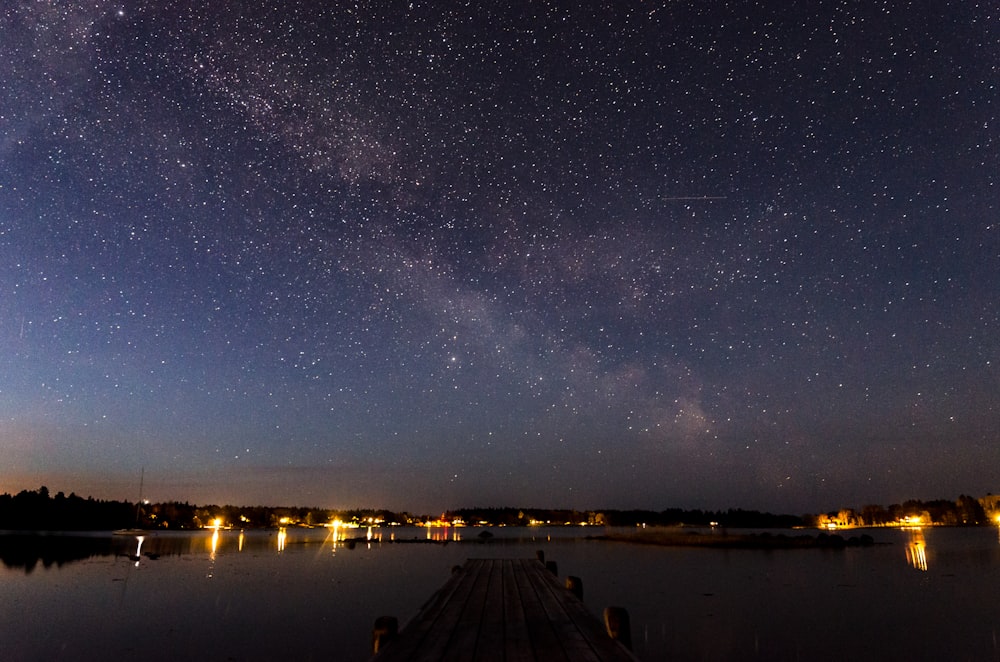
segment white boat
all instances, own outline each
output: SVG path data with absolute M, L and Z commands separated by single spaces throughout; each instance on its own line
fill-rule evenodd
M 148 530 L 137 528 L 125 528 L 123 529 L 119 529 L 112 531 L 112 535 L 121 536 L 137 536 L 150 534 Z

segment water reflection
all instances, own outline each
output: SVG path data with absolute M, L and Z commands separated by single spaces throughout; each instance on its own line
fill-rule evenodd
M 219 528 L 215 528 L 210 539 L 209 544 L 210 559 L 214 561 L 216 558 L 219 546 L 220 536 Z
M 80 551 L 106 549 L 116 557 L 26 576 L 20 568 L 0 568 L 4 602 L 18 608 L 0 609 L 0 630 L 5 635 L 2 659 L 21 660 L 65 659 L 68 651 L 108 650 L 107 659 L 125 659 L 140 651 L 145 662 L 178 659 L 369 659 L 372 620 L 381 613 L 413 614 L 448 578 L 448 568 L 471 556 L 528 558 L 541 549 L 566 573 L 584 577 L 588 610 L 597 615 L 609 604 L 624 603 L 631 615 L 636 655 L 646 660 L 1000 659 L 993 634 L 1000 630 L 1000 546 L 996 527 L 986 530 L 945 527 L 901 532 L 893 528 L 871 531 L 881 544 L 863 550 L 782 552 L 651 547 L 564 539 L 571 531 L 494 529 L 494 541 L 482 547 L 475 528 L 460 529 L 466 540 L 451 543 L 455 530 L 427 532 L 412 528 L 388 529 L 381 547 L 374 542 L 380 530 L 372 527 L 372 552 L 365 550 L 366 530 L 346 531 L 359 539 L 354 552 L 340 539 L 331 555 L 331 530 L 287 527 L 284 553 L 276 553 L 278 530 L 218 531 L 215 562 L 209 563 L 213 530 L 147 533 L 140 549 L 134 536 L 76 541 L 28 541 L 26 545 L 81 545 Z M 834 623 L 847 636 L 816 637 L 816 623 Z M 934 573 L 913 569 L 929 562 L 928 542 L 934 544 Z M 281 620 L 282 636 L 273 636 L 276 612 L 296 615 Z M 0 536 L 0 556 L 14 555 L 14 545 Z M 143 566 L 136 571 L 127 556 L 141 550 Z
M 334 553 L 338 547 L 346 547 L 352 549 L 359 543 L 366 543 L 370 546 L 373 543 L 383 542 L 383 531 L 375 525 L 366 525 L 364 534 L 360 533 L 361 526 L 354 524 L 347 524 L 336 520 L 325 525 L 330 531 L 323 540 L 324 544 L 330 543 Z M 390 540 L 394 539 L 390 533 Z
M 926 548 L 926 543 L 923 532 L 920 528 L 909 530 L 909 538 L 906 553 L 907 562 L 915 569 L 926 572 L 928 567 Z
M 279 530 L 249 530 L 229 529 L 220 523 L 213 522 L 210 526 L 198 530 L 145 532 L 141 535 L 113 536 L 105 532 L 85 533 L 73 535 L 0 533 L 0 567 L 17 568 L 31 574 L 40 564 L 47 568 L 96 556 L 115 556 L 135 562 L 194 554 L 213 561 L 227 555 L 245 552 L 279 553 L 295 548 L 320 545 L 335 552 L 340 549 L 372 548 L 381 544 L 419 542 L 442 544 L 465 541 L 460 527 L 430 527 L 424 531 L 415 527 L 398 529 L 374 525 L 352 526 L 340 522 L 328 524 L 326 529 L 310 529 L 284 526 Z
M 108 537 L 74 536 L 61 536 L 33 534 L 7 534 L 0 537 L 0 561 L 6 567 L 23 569 L 25 574 L 31 574 L 40 561 L 46 570 L 53 566 L 60 567 L 64 564 L 97 556 L 104 556 L 126 553 L 117 540 Z
M 342 525 L 341 520 L 335 520 L 326 525 L 330 530 L 329 540 L 335 545 L 338 540 L 343 535 L 339 533 Z
M 444 526 L 436 527 L 428 526 L 426 529 L 426 540 L 436 542 L 450 542 L 448 541 L 458 542 L 462 540 L 460 528 L 456 526 L 449 526 Z
M 141 550 L 145 537 L 140 535 L 136 536 L 137 544 L 135 554 L 131 557 L 135 564 L 135 567 L 138 567 L 141 557 Z

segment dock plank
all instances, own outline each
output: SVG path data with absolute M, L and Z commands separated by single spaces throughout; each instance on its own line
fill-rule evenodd
M 505 662 L 505 640 L 506 634 L 504 609 L 505 605 L 503 585 L 503 560 L 492 560 L 486 588 L 485 602 L 480 623 L 478 627 L 478 635 L 475 646 L 474 659 L 484 662 Z
M 558 639 L 557 633 L 549 619 L 542 603 L 542 599 L 531 579 L 531 575 L 538 568 L 542 568 L 542 572 L 548 572 L 538 563 L 534 568 L 524 561 L 519 561 L 515 566 L 515 581 L 520 595 L 531 644 L 536 657 L 539 657 L 538 651 L 546 651 L 547 658 L 555 662 L 569 661 Z
M 535 656 L 532 648 L 525 614 L 515 577 L 514 560 L 503 560 L 504 616 L 505 633 L 504 642 L 505 662 L 534 662 Z
M 554 584 L 554 575 L 547 571 L 526 573 L 538 598 L 565 658 L 577 662 L 599 662 L 599 658 L 587 643 L 576 624 L 562 604 L 568 591 Z
M 548 603 L 551 609 L 561 609 L 565 613 L 552 615 L 554 625 L 558 626 L 560 634 L 569 657 L 575 660 L 594 660 L 617 659 L 623 649 L 621 645 L 609 637 L 603 623 L 597 620 L 580 600 L 564 598 L 567 591 L 551 573 L 536 573 L 531 576 L 538 581 L 539 592 L 547 590 L 554 600 Z
M 435 659 L 426 655 L 439 645 L 446 644 L 447 640 L 441 642 L 443 634 L 450 635 L 449 627 L 456 608 L 464 605 L 472 588 L 478 565 L 471 561 L 454 573 L 450 580 L 436 592 L 421 611 L 419 616 L 406 626 L 401 636 L 376 655 L 376 659 L 407 660 Z
M 469 559 L 427 603 L 418 615 L 405 626 L 397 639 L 390 642 L 373 658 L 373 662 L 423 661 L 536 662 L 595 662 L 634 661 L 636 657 L 607 635 L 601 622 L 536 559 Z
M 449 635 L 432 642 L 427 655 L 423 655 L 420 659 L 434 660 L 436 662 L 459 662 L 465 660 L 476 659 L 476 648 L 483 616 L 488 600 L 489 578 L 494 564 L 491 560 L 476 561 L 477 571 L 471 574 L 471 587 L 467 598 L 463 604 L 455 602 L 454 606 L 446 610 L 442 633 L 450 631 Z

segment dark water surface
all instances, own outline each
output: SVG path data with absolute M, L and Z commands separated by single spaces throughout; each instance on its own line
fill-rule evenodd
M 558 563 L 560 577 L 570 574 L 583 578 L 585 602 L 596 615 L 607 605 L 625 606 L 630 612 L 635 652 L 644 660 L 1000 660 L 1000 539 L 996 528 L 867 531 L 885 545 L 837 550 L 728 550 L 657 547 L 584 540 L 579 529 L 492 529 L 496 537 L 486 545 L 475 542 L 478 528 L 461 529 L 464 541 L 445 544 L 331 543 L 326 531 L 287 529 L 287 533 L 234 531 L 157 534 L 142 540 L 98 534 L 76 539 L 0 537 L 0 656 L 3 660 L 180 659 L 231 660 L 367 660 L 375 617 L 390 613 L 404 622 L 447 580 L 451 567 L 471 557 L 532 557 L 539 548 Z M 400 538 L 426 534 L 402 528 Z

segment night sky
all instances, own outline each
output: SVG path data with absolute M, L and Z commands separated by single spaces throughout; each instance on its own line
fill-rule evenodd
M 993 1 L 647 2 L 137 2 L 9 0 L 0 13 L 0 492 L 47 487 L 102 498 L 135 499 L 144 468 L 146 498 L 206 503 L 385 507 L 428 513 L 461 506 L 750 508 L 795 513 L 1000 491 L 1000 12 Z

